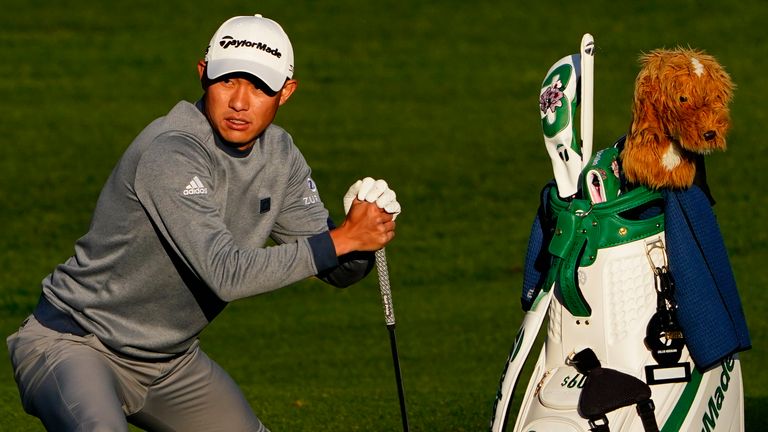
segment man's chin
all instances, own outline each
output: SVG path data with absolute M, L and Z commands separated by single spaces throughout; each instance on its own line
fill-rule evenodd
M 230 147 L 239 148 L 253 143 L 258 136 L 258 134 L 248 133 L 233 133 L 229 132 L 229 133 L 220 134 L 220 136 L 225 143 Z

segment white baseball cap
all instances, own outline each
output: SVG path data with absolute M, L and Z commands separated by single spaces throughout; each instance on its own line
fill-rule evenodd
M 207 66 L 207 78 L 213 80 L 227 74 L 237 72 L 244 72 L 252 75 L 263 81 L 271 89 L 276 92 L 282 88 L 286 79 L 293 77 L 294 61 L 292 46 L 287 35 L 279 24 L 272 20 L 257 14 L 253 16 L 239 16 L 231 18 L 222 24 L 213 36 L 206 52 L 205 59 Z

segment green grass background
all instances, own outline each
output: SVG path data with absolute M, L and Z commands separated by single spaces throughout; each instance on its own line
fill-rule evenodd
M 401 361 L 412 431 L 478 431 L 486 429 L 500 373 L 521 318 L 519 298 L 523 257 L 538 190 L 552 175 L 542 141 L 537 110 L 539 85 L 552 62 L 577 50 L 583 32 L 596 36 L 595 148 L 607 147 L 627 129 L 638 54 L 659 47 L 691 46 L 712 53 L 727 67 L 738 87 L 732 108 L 733 126 L 727 152 L 709 157 L 708 172 L 720 223 L 743 299 L 755 348 L 742 355 L 748 430 L 759 430 L 768 404 L 768 383 L 765 320 L 768 252 L 765 137 L 766 111 L 765 60 L 768 56 L 767 7 L 763 0 L 519 2 L 485 1 L 148 1 L 3 0 L 0 27 L 0 334 L 10 334 L 31 310 L 38 296 L 40 280 L 72 253 L 73 242 L 86 231 L 99 190 L 125 147 L 149 121 L 167 112 L 178 99 L 195 100 L 201 93 L 194 68 L 215 29 L 229 16 L 259 12 L 280 21 L 293 40 L 299 89 L 275 121 L 290 131 L 312 166 L 323 198 L 336 220 L 342 219 L 341 197 L 352 180 L 368 175 L 388 179 L 403 206 L 396 239 L 388 248 Z M 375 276 L 347 290 L 338 290 L 310 280 L 260 297 L 233 303 L 202 335 L 203 348 L 236 378 L 258 415 L 274 431 L 397 431 L 401 427 L 391 358 Z M 5 431 L 40 431 L 40 422 L 22 412 L 8 361 L 0 361 L 0 423 Z

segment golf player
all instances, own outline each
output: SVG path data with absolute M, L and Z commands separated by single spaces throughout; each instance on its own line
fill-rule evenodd
M 196 103 L 180 102 L 165 115 L 149 124 L 126 150 L 101 191 L 88 232 L 76 242 L 73 255 L 42 280 L 42 295 L 33 313 L 7 341 L 23 407 L 52 431 L 128 431 L 128 423 L 153 431 L 267 431 L 229 375 L 199 347 L 198 334 L 232 301 L 274 290 L 313 276 L 340 288 L 359 281 L 372 269 L 374 253 L 392 240 L 400 206 L 386 182 L 368 177 L 354 182 L 342 200 L 347 217 L 336 228 L 330 220 L 309 167 L 288 133 L 272 123 L 279 107 L 287 102 L 296 89 L 292 46 L 281 26 L 258 15 L 231 18 L 216 31 L 198 68 L 204 94 Z

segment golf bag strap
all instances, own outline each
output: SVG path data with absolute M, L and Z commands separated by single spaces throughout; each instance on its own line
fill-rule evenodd
M 600 417 L 594 418 L 588 420 L 590 427 L 590 432 L 610 432 L 609 423 L 607 418 L 604 414 Z
M 642 423 L 644 432 L 659 432 L 658 427 L 654 413 L 655 409 L 655 405 L 651 399 L 647 399 L 639 402 L 636 405 L 636 409 Z M 605 414 L 598 416 L 594 416 L 588 419 L 591 432 L 610 432 L 609 422 Z
M 655 406 L 652 400 L 648 398 L 648 400 L 637 402 L 636 409 L 638 414 L 641 420 L 645 432 L 659 432 L 659 431 L 654 412 L 655 410 Z
M 547 282 L 551 287 L 551 282 L 558 281 L 563 304 L 573 316 L 586 317 L 591 316 L 591 308 L 585 298 L 577 283 L 577 279 L 578 262 L 588 240 L 584 237 L 578 237 L 572 241 L 574 246 L 568 250 L 564 257 L 553 256 L 552 267 Z
M 652 392 L 649 385 L 633 376 L 609 368 L 603 368 L 593 349 L 587 348 L 569 357 L 570 364 L 587 377 L 579 398 L 579 413 L 588 420 L 592 432 L 605 432 L 610 431 L 606 414 L 620 408 L 634 404 L 641 419 L 645 432 L 659 432 L 654 413 L 655 407 L 651 399 Z

